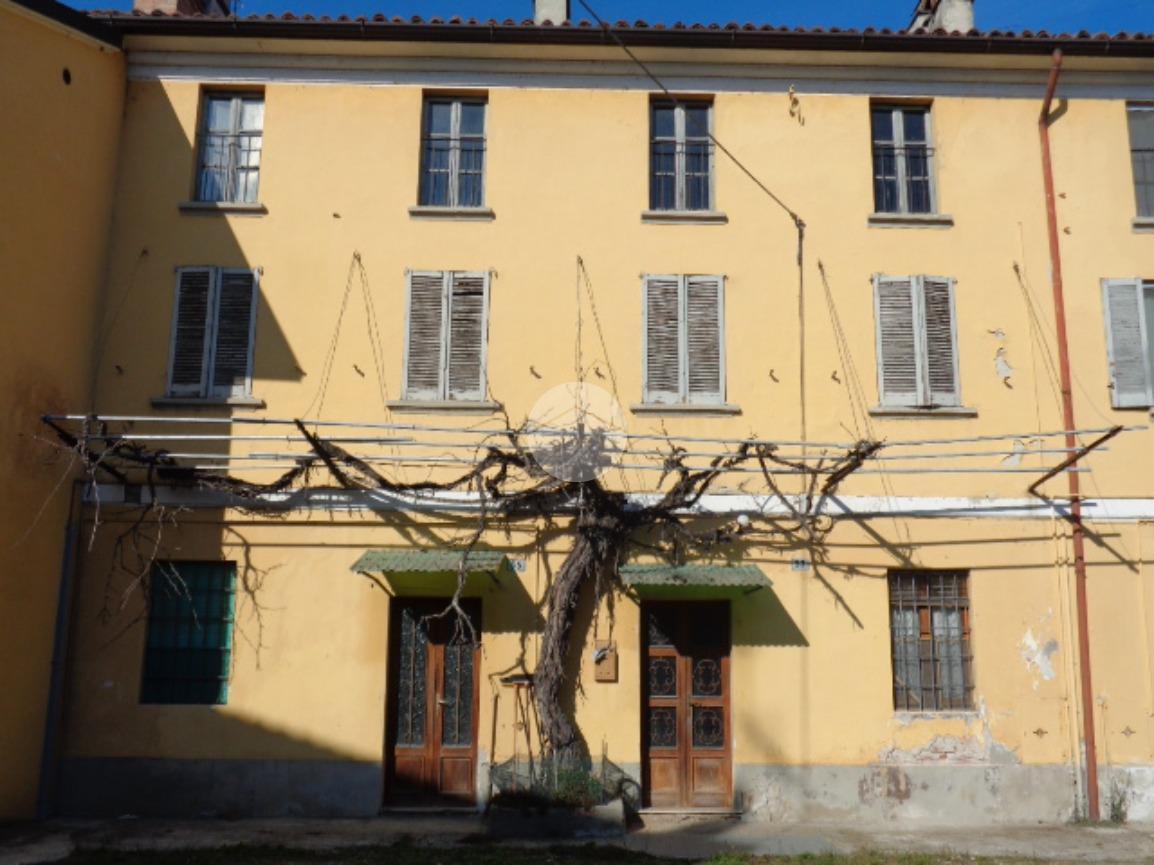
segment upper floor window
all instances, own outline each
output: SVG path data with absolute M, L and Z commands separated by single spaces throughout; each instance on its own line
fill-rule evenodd
M 1138 217 L 1154 217 L 1154 105 L 1130 105 L 1128 110 L 1131 155 Z
M 933 173 L 933 155 L 929 109 L 923 106 L 873 105 L 871 117 L 875 209 L 877 213 L 928 214 L 936 212 Z
M 258 272 L 253 270 L 206 267 L 185 267 L 178 271 L 170 360 L 168 396 L 213 399 L 245 397 L 251 395 L 252 368 Z
M 963 571 L 891 571 L 888 578 L 890 605 L 894 707 L 900 711 L 969 710 L 973 708 L 973 685 L 968 574 Z
M 875 283 L 879 390 L 882 407 L 936 408 L 960 406 L 957 337 L 953 279 L 928 276 L 875 276 Z
M 489 274 L 458 272 L 411 272 L 409 276 L 408 325 L 405 355 L 404 400 L 445 400 L 478 401 L 484 399 L 486 388 L 486 357 Z
M 200 135 L 196 197 L 198 201 L 211 202 L 257 203 L 263 135 L 264 98 L 262 94 L 242 93 L 208 93 L 204 99 Z
M 1137 279 L 1108 279 L 1103 285 L 1111 379 L 1112 403 L 1115 408 L 1128 408 L 1154 406 L 1154 281 Z
M 230 562 L 155 562 L 151 571 L 146 646 L 140 702 L 155 704 L 227 704 L 235 604 L 236 566 Z
M 424 102 L 422 128 L 422 163 L 418 204 L 425 206 L 462 208 L 478 208 L 484 205 L 484 175 L 486 140 L 486 102 L 481 98 L 427 97 Z
M 708 211 L 713 209 L 713 145 L 711 137 L 712 106 L 709 102 L 693 101 L 676 102 L 655 100 L 651 104 L 650 210 L 671 211 Z
M 648 404 L 720 404 L 725 402 L 725 382 L 723 328 L 724 316 L 724 278 L 720 276 L 650 276 L 645 279 L 645 303 L 644 402 Z

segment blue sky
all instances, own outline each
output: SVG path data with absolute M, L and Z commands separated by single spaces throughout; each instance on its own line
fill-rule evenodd
M 868 26 L 898 28 L 907 24 L 916 0 L 587 0 L 605 19 L 708 22 L 749 21 L 785 26 L 862 28 Z M 976 0 L 978 26 L 982 29 L 1044 29 L 1053 32 L 1076 32 L 1083 29 L 1098 32 L 1140 31 L 1154 33 L 1154 0 Z M 531 16 L 532 0 L 241 0 L 240 14 L 261 14 L 287 11 L 335 15 L 367 15 L 376 14 L 433 17 L 522 18 Z M 83 0 L 71 3 L 79 8 L 131 8 L 131 0 Z M 583 12 L 577 0 L 571 0 L 576 11 Z

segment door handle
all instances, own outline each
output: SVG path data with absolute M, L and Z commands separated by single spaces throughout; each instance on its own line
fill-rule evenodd
M 442 697 L 438 697 L 436 702 L 442 707 L 446 706 L 451 705 L 451 701 L 446 699 Z

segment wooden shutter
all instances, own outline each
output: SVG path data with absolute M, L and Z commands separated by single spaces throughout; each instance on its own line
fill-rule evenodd
M 212 376 L 211 395 L 218 397 L 241 397 L 251 394 L 253 338 L 255 320 L 257 278 L 253 270 L 223 270 L 220 274 L 215 309 L 215 335 L 212 358 Z
M 908 277 L 876 276 L 875 281 L 875 303 L 876 307 L 878 372 L 880 400 L 883 406 L 915 406 L 919 404 L 919 368 L 914 293 L 914 280 Z
M 1112 387 L 1112 401 L 1115 408 L 1145 407 L 1154 404 L 1154 397 L 1146 348 L 1148 344 L 1146 329 L 1152 323 L 1144 321 L 1142 305 L 1141 284 L 1140 280 L 1104 280 L 1103 287 L 1109 358 Z
M 692 276 L 686 279 L 686 326 L 687 394 L 690 402 L 722 402 L 724 398 L 722 326 L 722 277 Z
M 451 280 L 450 320 L 447 379 L 449 400 L 482 400 L 485 394 L 486 302 L 488 274 L 466 273 L 452 273 Z
M 212 290 L 212 271 L 208 268 L 183 268 L 178 271 L 176 296 L 172 330 L 172 344 L 168 392 L 171 396 L 204 396 L 207 363 L 206 350 Z
M 954 280 L 927 276 L 920 279 L 922 290 L 922 304 L 925 368 L 924 380 L 928 387 L 928 404 L 934 406 L 960 406 L 960 399 L 954 304 Z
M 644 401 L 648 403 L 673 403 L 679 401 L 681 392 L 680 281 L 677 277 L 647 277 L 645 283 L 645 331 L 646 335 Z
M 445 295 L 445 274 L 438 272 L 410 272 L 409 279 L 408 333 L 406 347 L 405 400 L 436 400 L 442 397 L 444 319 L 446 310 Z

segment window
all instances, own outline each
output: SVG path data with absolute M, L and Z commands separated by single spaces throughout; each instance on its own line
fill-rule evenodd
M 891 571 L 889 575 L 894 707 L 900 711 L 969 710 L 973 708 L 973 683 L 969 607 L 968 574 L 960 571 L 940 572 Z
M 263 135 L 264 98 L 262 94 L 210 93 L 204 97 L 196 196 L 199 202 L 257 203 Z
M 953 279 L 927 276 L 899 277 L 875 276 L 875 291 L 879 390 L 882 407 L 910 407 L 926 409 L 961 406 Z
M 1138 217 L 1154 218 L 1154 105 L 1130 105 L 1128 111 L 1130 142 Z
M 141 702 L 155 704 L 223 704 L 227 702 L 228 678 L 230 670 L 236 570 L 232 562 L 157 562 L 152 568 L 149 597 L 149 614 Z
M 409 277 L 408 304 L 408 326 L 406 347 L 404 399 L 409 400 L 446 400 L 479 401 L 485 397 L 485 378 L 489 277 L 488 273 L 442 272 L 410 272 Z
M 711 137 L 712 104 L 705 102 L 654 101 L 651 105 L 651 154 L 650 209 L 674 211 L 708 211 L 713 209 L 713 145 Z
M 243 398 L 251 395 L 252 364 L 258 272 L 253 270 L 206 267 L 187 267 L 178 270 L 168 388 L 168 396 L 213 399 Z
M 934 152 L 930 135 L 930 112 L 927 107 L 874 105 L 871 118 L 874 177 L 875 211 L 879 213 L 930 214 L 935 212 L 932 166 Z
M 650 276 L 645 279 L 645 305 L 644 402 L 652 404 L 720 404 L 724 402 L 724 362 L 723 339 L 724 305 L 724 278 L 719 276 Z
M 1126 408 L 1154 406 L 1154 281 L 1144 281 L 1140 279 L 1111 279 L 1104 281 L 1103 286 L 1108 348 L 1111 377 L 1112 403 L 1115 408 Z
M 422 132 L 422 167 L 418 202 L 423 206 L 462 208 L 478 208 L 484 205 L 484 171 L 486 140 L 486 102 L 476 99 L 429 97 L 424 102 Z

